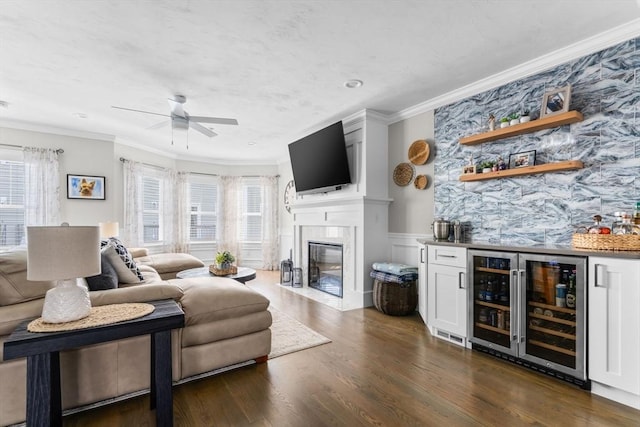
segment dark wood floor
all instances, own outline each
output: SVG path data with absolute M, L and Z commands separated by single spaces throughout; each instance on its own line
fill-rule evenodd
M 277 274 L 259 273 L 258 278 L 247 284 L 267 296 L 275 307 L 332 339 L 332 343 L 276 358 L 264 364 L 250 366 L 174 387 L 175 426 L 469 426 L 473 425 L 510 426 L 530 425 L 543 426 L 640 426 L 640 412 L 596 396 L 560 381 L 432 337 L 418 316 L 392 317 L 371 309 L 341 312 L 299 296 L 277 285 Z M 148 410 L 148 395 L 65 417 L 65 426 L 154 426 L 154 414 Z

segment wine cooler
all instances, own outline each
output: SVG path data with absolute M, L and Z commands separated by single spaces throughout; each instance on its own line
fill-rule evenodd
M 586 369 L 586 258 L 581 257 L 470 250 L 468 259 L 469 267 L 469 297 L 471 310 L 469 321 L 470 340 L 474 349 L 480 350 L 570 382 L 584 388 L 589 388 Z

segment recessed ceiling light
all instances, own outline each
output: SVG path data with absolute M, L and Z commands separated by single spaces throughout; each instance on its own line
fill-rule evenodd
M 4 101 L 0 100 L 0 107 L 7 109 L 8 109 L 9 105 L 10 104 L 6 101 Z
M 249 147 L 250 146 L 252 146 L 256 145 L 256 142 L 255 141 L 252 141 L 248 142 Z
M 86 119 L 88 117 L 87 114 L 78 112 L 72 114 L 74 117 L 82 119 Z
M 344 82 L 344 86 L 347 88 L 348 88 L 352 89 L 361 87 L 363 85 L 363 81 L 356 79 L 352 79 Z

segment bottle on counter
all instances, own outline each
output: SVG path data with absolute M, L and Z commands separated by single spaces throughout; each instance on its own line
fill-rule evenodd
M 632 234 L 632 230 L 631 215 L 624 212 L 620 213 L 620 222 L 616 224 L 614 228 L 612 228 L 612 234 L 621 235 Z
M 591 227 L 588 228 L 588 233 L 593 234 L 611 234 L 611 228 L 603 225 L 601 224 L 602 218 L 600 215 L 593 215 L 594 223 Z
M 615 212 L 614 215 L 614 220 L 613 220 L 611 228 L 612 234 L 616 234 L 616 232 L 621 224 L 622 224 L 622 216 L 625 212 Z

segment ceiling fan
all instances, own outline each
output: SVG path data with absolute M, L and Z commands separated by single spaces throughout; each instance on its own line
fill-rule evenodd
M 170 107 L 170 114 L 164 114 L 134 109 L 116 106 L 112 106 L 112 108 L 143 113 L 147 114 L 151 114 L 169 117 L 171 121 L 165 121 L 149 127 L 149 129 L 156 129 L 164 126 L 170 123 L 173 129 L 186 129 L 191 128 L 209 137 L 213 137 L 218 134 L 200 124 L 201 123 L 207 123 L 229 125 L 238 125 L 237 119 L 227 118 L 210 117 L 200 116 L 191 116 L 183 109 L 183 105 L 186 101 L 186 97 L 182 95 L 176 95 L 171 99 L 167 100 Z

